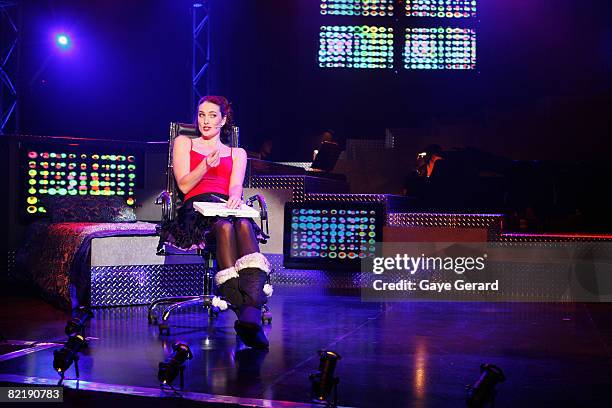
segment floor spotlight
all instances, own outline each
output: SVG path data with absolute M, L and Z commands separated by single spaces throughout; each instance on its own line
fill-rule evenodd
M 478 380 L 472 385 L 467 387 L 467 394 L 466 403 L 468 407 L 475 408 L 490 406 L 494 406 L 496 393 L 495 388 L 498 383 L 506 381 L 503 371 L 498 366 L 490 364 L 481 364 L 480 368 L 481 374 Z
M 192 359 L 193 356 L 191 351 L 187 344 L 180 342 L 176 342 L 172 347 L 173 353 L 167 357 L 165 361 L 159 363 L 158 379 L 162 387 L 166 385 L 170 386 L 172 389 L 172 383 L 179 374 L 180 377 L 180 389 L 182 390 L 184 386 L 184 363 L 188 360 Z
M 82 306 L 77 309 L 74 314 L 74 317 L 68 321 L 65 327 L 65 333 L 69 336 L 73 334 L 78 333 L 84 336 L 84 330 L 87 323 L 93 317 L 93 313 L 88 307 Z
M 62 349 L 54 351 L 53 367 L 61 376 L 58 386 L 62 384 L 66 372 L 74 362 L 75 366 L 76 378 L 79 379 L 79 373 L 78 364 L 79 356 L 78 354 L 81 349 L 85 347 L 87 343 L 84 337 L 80 334 L 76 333 L 70 335 L 68 341 Z
M 337 386 L 339 382 L 339 377 L 333 377 L 337 362 L 341 357 L 338 353 L 331 351 L 319 350 L 320 362 L 318 371 L 309 375 L 312 387 L 312 401 L 321 404 L 328 406 L 337 407 Z M 329 402 L 329 397 L 333 390 L 333 402 Z

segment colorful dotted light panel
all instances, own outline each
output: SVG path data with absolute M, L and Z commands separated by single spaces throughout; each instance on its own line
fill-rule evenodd
M 377 215 L 375 210 L 360 209 L 317 209 L 293 208 L 291 213 L 290 254 L 291 258 L 312 258 L 334 260 L 352 260 L 373 257 L 375 253 L 375 246 L 377 239 L 382 240 L 377 236 L 376 225 Z
M 24 205 L 28 214 L 37 214 L 47 212 L 41 202 L 41 198 L 45 196 L 74 196 L 78 195 L 109 196 L 115 195 L 125 197 L 127 205 L 133 205 L 135 201 L 134 196 L 137 176 L 136 169 L 136 156 L 120 154 L 71 152 L 53 151 L 41 149 L 27 149 L 27 192 Z
M 447 69 L 462 70 L 470 70 L 475 68 L 476 62 L 476 35 L 474 30 L 469 28 L 450 28 L 440 27 L 438 28 L 407 28 L 405 35 L 406 40 L 403 58 L 404 68 L 412 70 L 443 70 Z
M 476 0 L 406 0 L 405 9 L 406 16 L 417 17 L 457 18 L 468 18 L 476 16 L 476 12 L 477 4 Z
M 360 26 L 321 26 L 320 31 L 319 68 L 354 68 L 377 69 L 393 69 L 393 28 L 362 25 Z
M 320 15 L 345 16 L 392 16 L 394 11 L 393 0 L 321 0 L 320 7 Z

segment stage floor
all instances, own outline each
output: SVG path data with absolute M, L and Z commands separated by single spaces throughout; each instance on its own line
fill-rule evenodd
M 309 374 L 318 368 L 318 349 L 336 350 L 342 357 L 337 366 L 340 405 L 363 407 L 465 407 L 465 385 L 473 384 L 478 377 L 480 363 L 494 363 L 504 370 L 508 381 L 498 386 L 497 407 L 539 406 L 610 406 L 612 399 L 612 304 L 414 302 L 410 303 L 364 303 L 357 294 L 343 295 L 319 289 L 277 286 L 270 303 L 273 314 L 272 325 L 266 328 L 271 344 L 269 353 L 236 349 L 232 312 L 224 312 L 210 327 L 201 307 L 183 311 L 172 320 L 170 336 L 160 336 L 157 327 L 147 324 L 146 307 L 129 307 L 97 309 L 86 335 L 93 338 L 80 361 L 81 379 L 85 382 L 157 389 L 157 368 L 176 339 L 189 344 L 194 355 L 185 372 L 185 392 L 237 397 L 233 403 L 246 403 L 248 398 L 270 401 L 251 401 L 252 405 L 274 406 L 273 401 L 309 402 Z M 1 300 L 0 332 L 5 339 L 53 342 L 64 341 L 65 314 L 30 296 L 5 296 Z M 0 381 L 28 377 L 57 381 L 58 377 L 52 367 L 52 352 L 57 346 L 0 363 Z M 72 367 L 67 377 L 74 378 Z

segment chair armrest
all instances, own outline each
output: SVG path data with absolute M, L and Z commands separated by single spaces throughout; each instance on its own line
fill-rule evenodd
M 257 202 L 259 207 L 260 219 L 260 224 L 262 229 L 267 236 L 269 233 L 268 215 L 267 204 L 264 196 L 260 194 L 257 194 L 252 196 L 246 200 L 246 204 L 252 207 L 255 202 Z M 265 230 L 264 227 L 264 221 L 265 223 Z
M 252 207 L 253 207 L 254 202 L 258 202 L 260 215 L 260 219 L 263 220 L 268 220 L 267 204 L 264 196 L 260 194 L 257 194 L 252 196 L 246 200 L 246 204 Z
M 167 221 L 171 220 L 173 209 L 172 195 L 169 192 L 164 190 L 158 196 L 155 201 L 155 205 L 162 205 L 162 220 Z
M 170 200 L 170 195 L 167 191 L 163 190 L 156 198 L 155 201 L 155 205 L 163 205 L 164 203 L 168 203 Z

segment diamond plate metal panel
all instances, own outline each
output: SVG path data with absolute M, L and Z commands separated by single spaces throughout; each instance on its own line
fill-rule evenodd
M 281 269 L 284 269 L 283 264 L 283 254 L 272 254 L 266 253 L 264 254 L 270 263 L 272 267 L 272 270 L 275 272 Z
M 502 293 L 505 297 L 513 299 L 520 299 L 526 301 L 573 301 L 566 292 L 568 290 L 569 278 L 568 270 L 566 265 L 538 264 L 522 263 L 496 264 L 496 270 L 501 271 L 503 277 L 500 281 L 500 286 L 513 288 L 511 293 Z
M 284 268 L 276 271 L 272 276 L 271 281 L 273 285 L 290 286 L 315 287 L 329 289 L 356 289 L 360 287 L 361 273 L 357 272 L 333 271 L 335 272 L 320 270 L 304 270 L 286 269 Z
M 548 242 L 552 243 L 557 242 L 608 242 L 612 241 L 612 235 L 606 234 L 597 234 L 593 235 L 585 234 L 534 234 L 512 233 L 504 233 L 499 237 L 499 241 L 513 243 L 543 242 L 542 243 Z
M 401 227 L 410 226 L 429 227 L 442 227 L 475 228 L 500 228 L 503 216 L 500 214 L 453 214 L 431 213 L 389 213 L 387 216 L 387 226 Z
M 504 293 L 504 298 L 523 301 L 556 301 L 563 302 L 572 300 L 565 292 L 567 288 L 567 272 L 562 265 L 551 269 L 550 265 L 520 263 L 509 263 L 504 265 L 497 265 L 497 269 L 502 271 L 503 281 L 499 283 L 505 287 L 511 287 L 515 289 L 512 293 Z M 377 275 L 369 273 L 338 271 L 286 269 L 282 267 L 282 256 L 275 259 L 270 259 L 275 268 L 272 278 L 272 283 L 280 286 L 313 287 L 328 289 L 358 289 L 364 287 L 370 287 L 375 279 L 380 279 Z M 448 282 L 448 276 L 442 271 L 428 271 L 426 278 L 432 282 Z M 387 281 L 397 281 L 406 277 L 400 273 L 387 271 Z M 491 295 L 483 292 L 483 296 Z
M 389 213 L 396 213 L 410 210 L 411 206 L 411 200 L 409 197 L 387 194 L 331 194 L 307 193 L 305 196 L 305 201 L 330 202 L 348 203 L 359 202 L 373 202 L 385 204 L 386 210 Z
M 293 202 L 303 202 L 305 199 L 305 194 L 318 193 L 344 193 L 348 192 L 348 183 L 342 181 L 309 176 L 253 176 L 251 179 L 251 187 L 256 188 L 281 189 L 291 189 L 293 192 Z
M 149 265 L 117 267 L 92 267 L 92 306 L 118 306 L 147 304 L 160 297 L 201 295 L 204 270 L 203 265 Z M 503 268 L 505 284 L 516 289 L 515 293 L 509 294 L 514 300 L 535 301 L 572 301 L 563 294 L 567 286 L 567 275 L 563 269 L 551 270 L 549 265 L 508 263 L 497 268 Z M 325 289 L 348 289 L 352 290 L 371 285 L 376 276 L 369 273 L 339 271 L 287 269 L 282 266 L 283 256 L 279 254 L 265 254 L 274 269 L 271 279 L 272 283 L 279 286 L 306 287 Z M 433 282 L 444 281 L 441 272 L 433 272 L 426 277 Z M 509 248 L 529 244 L 508 242 Z M 560 243 L 541 243 L 552 248 Z
M 164 297 L 201 295 L 205 267 L 201 264 L 174 264 L 172 265 L 140 265 L 101 267 L 91 267 L 91 305 L 95 307 L 138 305 L 148 304 L 155 300 Z M 333 272 L 321 270 L 305 270 L 287 269 L 282 266 L 283 258 L 282 254 L 265 254 L 273 267 L 274 272 L 271 276 L 272 283 L 277 285 L 294 286 L 307 286 L 331 289 L 352 289 L 359 288 L 361 283 L 361 274 L 357 272 Z
M 338 202 L 381 202 L 386 203 L 389 195 L 383 194 L 327 194 L 311 193 L 306 195 L 306 201 Z
M 392 227 L 434 227 L 457 228 L 476 228 L 487 229 L 488 241 L 497 241 L 500 237 L 502 225 L 503 215 L 499 214 L 455 214 L 433 213 L 388 213 L 386 225 Z
M 305 188 L 304 177 L 298 176 L 253 176 L 251 179 L 251 184 L 252 188 L 281 189 L 289 189 L 293 191 L 293 196 L 292 201 L 296 202 L 300 202 L 304 201 Z
M 140 265 L 101 267 L 91 267 L 91 306 L 111 306 L 147 304 L 158 298 L 170 296 L 185 296 L 198 295 L 202 293 L 204 270 L 204 264 L 175 264 L 171 265 Z
M 273 268 L 273 272 L 271 276 L 271 281 L 273 284 L 286 286 L 309 286 L 330 289 L 354 289 L 360 287 L 361 276 L 361 272 L 332 271 L 318 270 L 303 270 L 283 268 L 283 254 L 265 254 Z

